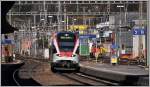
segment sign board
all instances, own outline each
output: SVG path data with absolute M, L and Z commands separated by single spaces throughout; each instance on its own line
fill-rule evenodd
M 117 44 L 112 44 L 111 47 L 113 49 L 118 49 L 119 48 Z
M 111 63 L 117 63 L 117 56 L 113 55 L 112 57 L 111 55 Z
M 1 44 L 14 44 L 11 42 L 13 41 L 9 39 L 5 39 L 3 40 L 2 40 Z
M 80 43 L 79 54 L 82 56 L 86 56 L 90 55 L 89 48 L 88 38 L 82 38 L 81 40 L 80 38 Z
M 133 35 L 145 35 L 146 32 L 145 29 L 133 29 Z
M 86 34 L 88 35 L 80 35 L 80 38 L 96 38 L 96 35 Z

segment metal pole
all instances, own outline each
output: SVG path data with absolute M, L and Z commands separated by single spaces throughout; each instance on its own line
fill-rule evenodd
M 120 33 L 119 37 L 120 35 L 119 44 L 119 50 L 120 48 L 119 53 L 119 57 L 121 53 L 121 28 L 120 28 L 122 25 L 121 26 L 122 21 L 121 17 L 122 19 L 121 14 L 121 6 L 120 8 L 120 22 L 119 31 L 119 35 Z
M 79 11 L 79 5 L 77 0 L 77 14 Z
M 86 25 L 85 15 L 83 14 L 83 25 Z M 86 13 L 85 12 L 85 7 L 83 7 L 83 13 Z
M 98 57 L 97 57 L 97 39 L 96 39 L 96 51 L 94 55 L 95 55 L 95 58 L 96 58 L 96 64 L 98 62 Z M 96 55 L 95 54 L 96 54 Z
M 44 19 L 45 17 L 44 23 L 43 30 L 42 34 L 43 32 L 43 56 L 44 58 L 45 45 L 44 41 L 45 43 L 45 32 L 46 28 L 45 25 L 46 27 L 47 17 L 47 11 L 45 5 L 46 7 L 46 3 L 45 2 L 47 1 L 44 0 Z
M 89 20 L 89 29 L 91 29 L 90 23 L 91 25 L 90 17 Z
M 148 0 L 147 4 L 148 8 L 147 6 L 147 13 L 148 11 L 147 16 L 147 23 L 148 21 L 147 26 L 147 30 L 146 35 L 147 33 L 146 38 L 147 38 L 146 41 L 146 55 L 147 59 L 146 57 L 147 61 L 146 59 L 147 63 L 148 68 L 149 67 L 149 63 L 150 51 L 148 43 L 149 45 L 150 43 L 150 39 L 149 41 L 150 35 L 150 29 L 149 31 L 150 27 L 150 20 L 149 22 L 150 16 L 150 9 L 149 11 L 150 5 L 150 1 Z
M 61 4 L 59 0 L 58 2 L 58 11 L 57 15 L 58 27 L 58 31 L 60 31 L 60 27 L 62 19 L 60 18 L 61 14 L 60 16 L 61 8 Z
M 67 30 L 66 25 L 67 20 L 66 22 L 66 7 L 64 7 L 64 30 L 68 31 Z
M 67 31 L 69 26 L 68 25 L 68 20 L 69 20 L 67 15 Z
M 73 22 L 76 20 L 72 19 L 73 23 L 73 30 L 74 32 L 74 27 L 75 23 Z
M 11 22 L 12 18 L 10 14 L 9 16 L 9 20 L 10 26 L 12 23 Z M 11 9 L 10 12 L 11 14 Z
M 128 3 L 125 8 L 125 23 L 127 26 L 127 14 L 128 8 L 127 10 L 128 6 Z
M 35 32 L 36 33 L 36 30 L 38 30 L 36 28 L 36 15 L 33 15 L 34 19 L 34 26 Z M 35 58 L 37 54 L 37 48 L 36 45 L 37 47 L 36 42 L 36 35 L 35 38 Z
M 44 37 L 45 39 L 44 35 L 44 31 L 42 32 L 43 34 L 43 40 L 42 38 L 43 42 L 43 58 L 44 56 L 44 47 L 45 49 L 44 44 Z
M 47 13 L 45 6 L 45 0 L 44 1 L 44 17 L 45 15 L 44 20 L 45 18 L 44 23 L 44 28 L 46 26 L 47 16 L 46 12 Z
M 28 29 L 29 33 L 29 40 L 28 45 L 30 41 L 31 43 L 31 31 L 30 33 L 31 29 L 31 21 L 29 19 L 29 31 Z M 31 54 L 31 47 L 29 47 L 29 57 Z
M 121 8 L 123 7 L 125 6 L 117 5 L 119 6 L 116 6 L 120 8 L 120 15 L 119 19 L 120 17 L 119 26 L 120 24 L 119 29 L 119 40 L 118 38 L 119 42 L 119 55 L 117 56 L 120 56 L 122 48 L 121 47 L 122 42 L 121 41 L 121 32 L 122 20 L 122 16 L 121 18 L 122 14 L 121 16 L 122 12 L 121 14 Z
M 140 20 L 139 25 L 141 29 L 142 27 L 142 22 L 143 16 L 141 15 L 143 15 L 142 11 L 143 7 L 142 9 L 143 5 L 143 3 L 144 2 L 140 1 L 139 8 L 139 15 L 140 13 L 139 18 Z M 141 35 L 139 35 L 139 56 L 141 59 L 142 51 L 143 48 L 141 48 L 143 44 L 143 40 Z

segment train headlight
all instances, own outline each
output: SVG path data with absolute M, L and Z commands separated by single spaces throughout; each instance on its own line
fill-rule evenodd
M 55 55 L 61 57 L 61 55 L 59 54 L 57 54 Z
M 73 54 L 72 57 L 73 57 L 77 56 Z

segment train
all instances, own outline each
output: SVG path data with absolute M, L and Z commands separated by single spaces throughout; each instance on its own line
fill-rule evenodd
M 73 70 L 78 71 L 80 67 L 79 66 L 79 57 L 78 53 L 79 41 L 78 35 L 76 33 L 64 31 L 65 32 L 59 32 L 54 34 L 53 37 L 51 47 L 51 55 L 52 53 L 51 59 L 52 57 L 51 64 L 51 71 L 54 72 L 58 71 L 59 70 Z

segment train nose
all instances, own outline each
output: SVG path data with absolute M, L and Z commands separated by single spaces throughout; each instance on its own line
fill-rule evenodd
M 68 62 L 67 64 L 67 68 L 70 68 L 71 64 Z
M 71 66 L 70 62 L 64 61 L 63 63 L 64 67 L 68 68 L 72 67 Z

